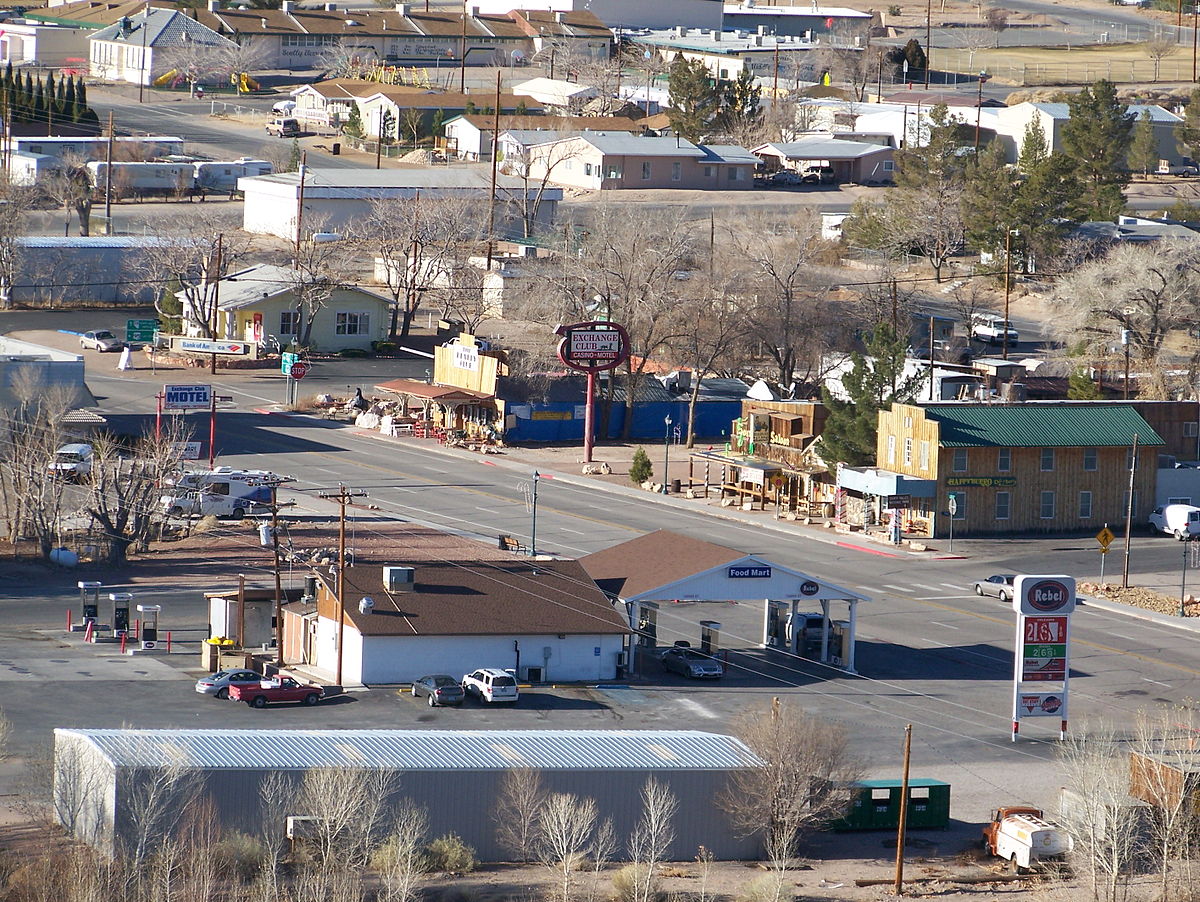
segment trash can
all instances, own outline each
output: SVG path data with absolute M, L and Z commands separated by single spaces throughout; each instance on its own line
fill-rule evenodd
M 340 155 L 341 146 L 340 142 L 334 142 L 332 145 L 331 151 L 334 156 Z
M 679 494 L 681 491 L 681 479 L 672 479 L 671 484 L 671 494 Z

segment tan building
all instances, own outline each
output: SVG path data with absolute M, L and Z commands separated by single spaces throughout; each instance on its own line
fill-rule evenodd
M 839 486 L 879 497 L 896 492 L 913 496 L 906 514 L 909 531 L 943 537 L 949 535 L 951 492 L 954 496 L 953 535 L 967 537 L 1011 534 L 1088 532 L 1125 521 L 1131 452 L 1135 434 L 1141 449 L 1137 459 L 1133 513 L 1134 523 L 1143 523 L 1154 506 L 1158 452 L 1165 442 L 1132 405 L 1076 405 L 1052 402 L 1007 405 L 935 404 L 924 406 L 895 404 L 890 411 L 879 412 L 876 467 L 868 469 L 841 468 Z
M 597 131 L 529 147 L 530 177 L 536 181 L 544 179 L 559 185 L 596 190 L 637 189 L 750 190 L 753 186 L 753 173 L 758 160 L 742 147 L 696 145 L 683 139 L 638 136 Z

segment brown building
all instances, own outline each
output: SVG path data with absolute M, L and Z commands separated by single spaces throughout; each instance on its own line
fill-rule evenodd
M 1135 434 L 1141 448 L 1136 465 L 1133 517 L 1143 523 L 1154 506 L 1159 451 L 1166 443 L 1132 404 L 1047 404 L 983 405 L 950 403 L 921 406 L 898 404 L 879 414 L 876 468 L 868 470 L 843 469 L 839 485 L 880 496 L 896 490 L 913 496 L 906 514 L 909 531 L 940 537 L 949 535 L 951 492 L 954 496 L 953 532 L 957 537 L 1090 531 L 1125 520 L 1131 450 Z

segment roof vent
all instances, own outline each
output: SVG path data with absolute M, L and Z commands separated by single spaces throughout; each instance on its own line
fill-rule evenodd
M 359 613 L 365 615 L 373 613 L 375 602 L 373 598 L 369 596 L 361 597 L 359 604 Z
M 395 12 L 402 16 L 409 16 L 409 5 L 406 3 L 396 3 L 395 6 Z
M 566 13 L 562 11 L 556 11 L 554 14 L 554 21 L 558 23 L 564 23 L 566 20 Z
M 383 571 L 383 584 L 385 589 L 390 592 L 411 592 L 415 584 L 415 569 L 411 567 L 393 566 L 384 566 Z
M 281 11 L 288 14 L 292 13 L 294 8 L 294 4 L 293 0 L 282 0 L 280 7 Z

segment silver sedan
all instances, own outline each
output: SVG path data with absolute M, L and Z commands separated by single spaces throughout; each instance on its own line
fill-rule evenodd
M 974 589 L 977 595 L 998 597 L 1002 601 L 1008 601 L 1013 597 L 1015 574 L 997 574 L 975 582 Z
M 97 330 L 83 333 L 80 338 L 80 347 L 86 349 L 91 349 L 101 352 L 113 352 L 120 351 L 125 347 L 125 343 L 116 337 L 110 330 Z

